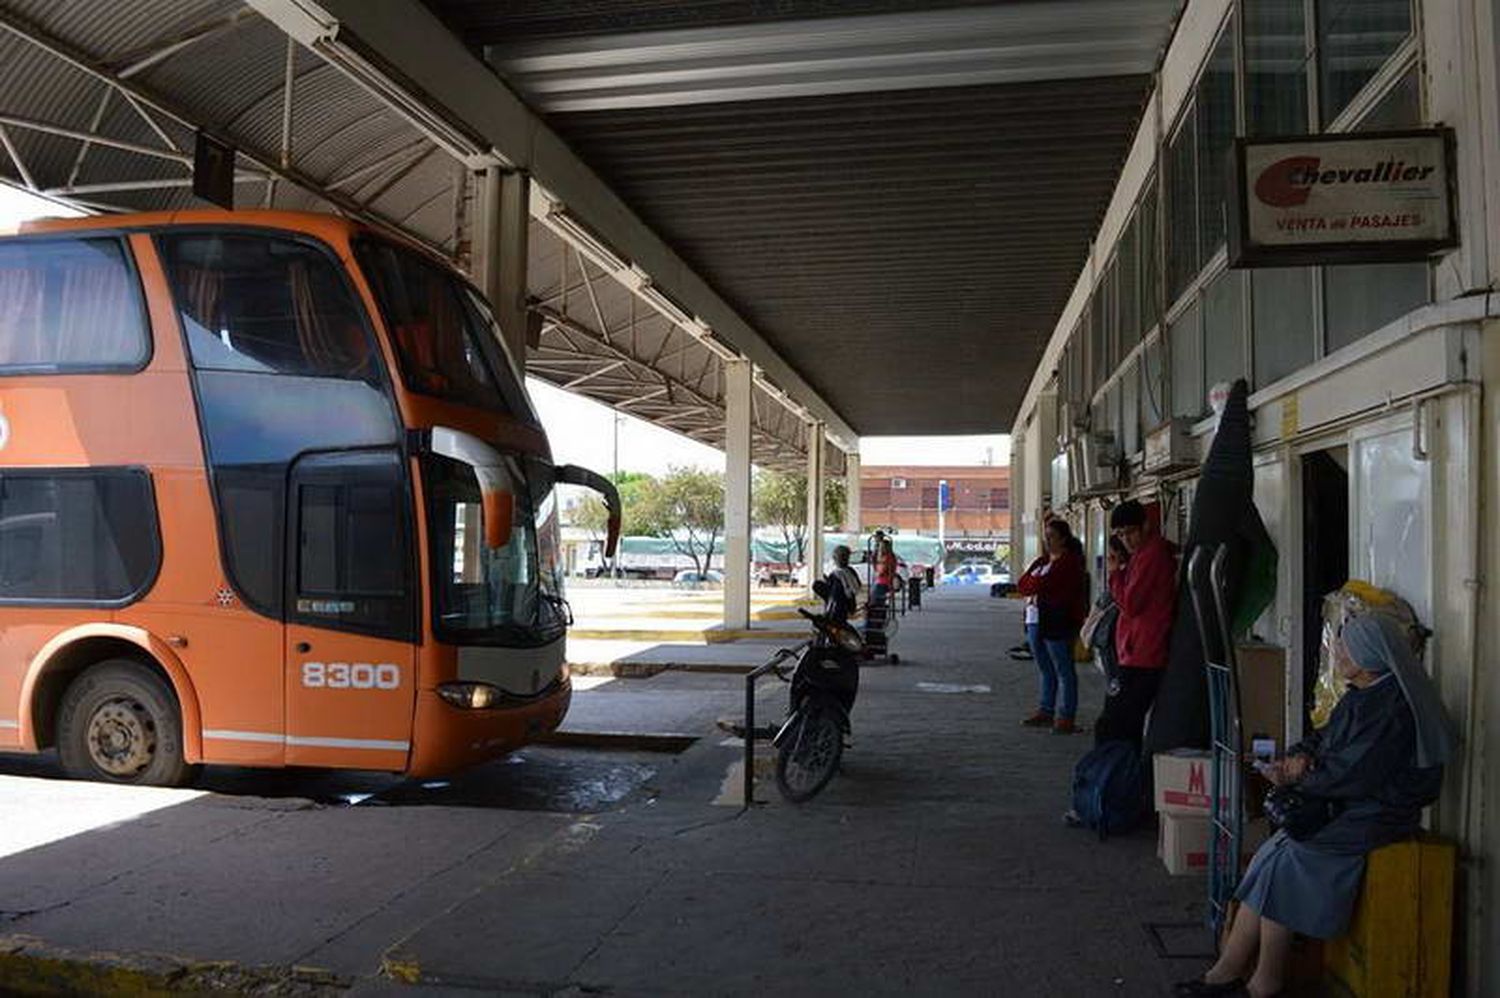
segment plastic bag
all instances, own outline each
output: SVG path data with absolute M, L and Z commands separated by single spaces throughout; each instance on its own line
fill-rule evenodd
M 1313 726 L 1322 728 L 1346 690 L 1346 682 L 1337 675 L 1334 650 L 1344 625 L 1353 617 L 1367 613 L 1381 613 L 1390 616 L 1407 629 L 1411 636 L 1413 650 L 1420 660 L 1427 633 L 1418 620 L 1410 604 L 1396 594 L 1359 580 L 1350 580 L 1343 587 L 1325 597 L 1319 659 L 1319 672 L 1314 694 L 1312 717 Z

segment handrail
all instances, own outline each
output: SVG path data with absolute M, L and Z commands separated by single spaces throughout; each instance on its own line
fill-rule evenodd
M 744 746 L 743 801 L 741 811 L 747 809 L 753 804 L 755 720 L 755 683 L 766 674 L 776 671 L 776 667 L 786 660 L 796 658 L 812 644 L 810 638 L 791 648 L 781 648 L 765 663 L 755 668 L 745 676 L 745 715 L 743 736 Z

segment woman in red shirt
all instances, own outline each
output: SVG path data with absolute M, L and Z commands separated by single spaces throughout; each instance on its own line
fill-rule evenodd
M 1052 517 L 1045 526 L 1046 552 L 1036 560 L 1018 582 L 1018 591 L 1028 597 L 1026 608 L 1026 632 L 1039 673 L 1039 699 L 1037 711 L 1021 723 L 1033 727 L 1051 727 L 1055 734 L 1071 734 L 1076 730 L 1074 720 L 1077 709 L 1077 683 L 1073 649 L 1088 610 L 1088 584 L 1082 546 L 1064 520 Z
M 897 561 L 890 539 L 884 539 L 879 542 L 876 555 L 876 573 L 872 596 L 873 602 L 877 605 L 884 605 L 895 584 L 897 572 Z

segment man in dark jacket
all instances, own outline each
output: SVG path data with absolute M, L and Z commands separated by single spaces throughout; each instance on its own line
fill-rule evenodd
M 1171 544 L 1150 525 L 1143 505 L 1131 499 L 1112 509 L 1110 523 L 1112 531 L 1131 553 L 1125 567 L 1110 574 L 1109 587 L 1119 611 L 1115 634 L 1119 671 L 1119 688 L 1108 696 L 1095 728 L 1095 743 L 1119 739 L 1141 745 L 1145 719 L 1153 703 L 1168 659 L 1169 642 L 1176 597 L 1177 560 Z

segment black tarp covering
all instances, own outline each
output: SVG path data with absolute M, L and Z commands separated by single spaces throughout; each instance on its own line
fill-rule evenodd
M 1152 753 L 1179 747 L 1207 747 L 1210 735 L 1204 649 L 1188 588 L 1187 567 L 1194 551 L 1202 545 L 1210 558 L 1221 544 L 1229 544 L 1225 574 L 1235 636 L 1242 637 L 1274 595 L 1276 551 L 1253 500 L 1254 480 L 1247 383 L 1240 378 L 1233 385 L 1194 494 L 1186 541 L 1182 544 L 1177 599 L 1167 668 L 1147 727 L 1146 750 Z M 1205 608 L 1213 607 L 1211 592 L 1201 592 Z M 1220 661 L 1222 653 L 1215 640 L 1209 651 Z

